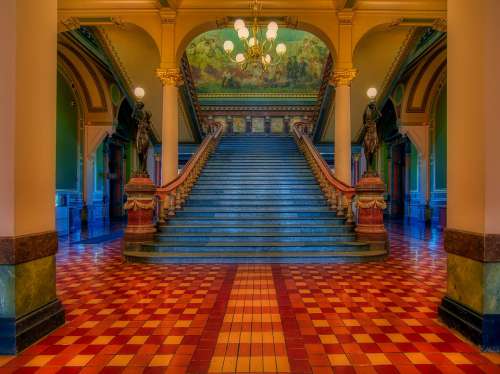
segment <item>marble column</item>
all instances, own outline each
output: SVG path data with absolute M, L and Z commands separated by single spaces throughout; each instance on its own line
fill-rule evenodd
M 163 86 L 163 102 L 162 135 L 162 185 L 168 184 L 178 176 L 178 130 L 179 126 L 178 101 L 178 87 L 183 83 L 182 75 L 178 68 L 158 68 L 157 75 L 161 81 Z
M 2 85 L 0 92 L 0 169 L 2 173 L 0 186 L 0 354 L 14 354 L 25 348 L 64 323 L 64 310 L 56 295 L 56 272 L 55 257 L 58 247 L 58 238 L 55 230 L 56 158 L 56 88 L 57 44 L 57 1 L 2 0 L 0 15 L 0 49 L 2 53 L 0 60 L 0 81 Z
M 447 135 L 448 191 L 447 226 L 444 243 L 448 255 L 447 282 L 447 292 L 439 309 L 439 315 L 449 326 L 457 328 L 462 334 L 487 349 L 500 351 L 500 194 L 500 177 L 498 152 L 500 137 L 500 127 L 498 123 L 498 88 L 500 84 L 500 49 L 498 45 L 500 4 L 499 0 L 487 0 L 472 2 L 465 0 L 448 1 L 448 131 Z
M 338 179 L 345 183 L 351 185 L 351 126 L 350 89 L 351 81 L 357 76 L 357 70 L 353 69 L 344 69 L 334 71 L 331 82 L 335 87 L 335 174 Z

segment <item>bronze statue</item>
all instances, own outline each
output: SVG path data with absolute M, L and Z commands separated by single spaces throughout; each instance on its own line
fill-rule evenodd
M 363 147 L 367 163 L 368 173 L 373 173 L 373 159 L 379 147 L 379 142 L 377 130 L 377 121 L 381 118 L 381 114 L 376 105 L 376 101 L 371 100 L 364 112 L 363 117 L 363 122 L 365 130 L 365 133 L 363 141 Z
M 144 102 L 138 101 L 135 108 L 132 116 L 137 124 L 136 147 L 139 161 L 139 165 L 136 173 L 143 176 L 147 176 L 147 162 L 148 152 L 150 141 L 149 134 L 151 130 L 151 112 L 144 109 Z

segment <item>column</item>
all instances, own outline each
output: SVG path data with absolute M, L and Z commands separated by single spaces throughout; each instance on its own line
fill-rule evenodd
M 271 132 L 271 118 L 268 116 L 266 116 L 264 122 L 264 131 L 266 134 L 270 134 Z
M 245 131 L 247 133 L 252 133 L 252 118 L 251 116 L 247 116 L 245 119 L 246 122 L 244 123 L 246 124 Z
M 351 131 L 350 98 L 350 85 L 352 80 L 356 77 L 357 71 L 354 69 L 344 69 L 334 71 L 332 78 L 332 82 L 335 87 L 335 136 L 334 140 L 335 144 L 335 174 L 338 179 L 349 185 L 351 184 Z
M 154 157 L 155 164 L 154 171 L 155 175 L 154 180 L 155 185 L 160 186 L 161 186 L 161 154 L 155 152 Z
M 498 46 L 500 3 L 496 0 L 485 0 L 474 2 L 466 0 L 448 1 L 448 151 L 448 197 L 447 228 L 445 232 L 445 248 L 448 253 L 448 288 L 439 310 L 439 315 L 448 325 L 458 329 L 467 337 L 487 349 L 500 350 L 500 197 L 498 193 L 500 186 L 499 158 L 500 128 L 498 124 L 498 88 L 500 84 L 500 50 Z
M 233 117 L 231 116 L 227 116 L 226 119 L 227 133 L 229 134 L 233 134 L 234 132 L 234 126 Z
M 157 75 L 161 81 L 163 86 L 163 101 L 162 124 L 162 185 L 168 184 L 178 176 L 178 122 L 179 118 L 178 109 L 178 88 L 182 83 L 182 75 L 178 68 L 158 68 Z
M 287 134 L 290 132 L 290 118 L 289 116 L 285 116 L 283 120 L 284 128 L 284 133 Z
M 57 0 L 38 2 L 26 0 L 3 0 L 0 13 L 0 47 L 2 54 L 0 61 L 0 81 L 2 85 L 0 92 L 0 168 L 2 175 L 0 182 L 0 354 L 15 354 L 64 323 L 64 312 L 56 294 L 55 255 L 59 245 L 55 228 L 56 86 L 57 26 Z
M 353 166 L 354 170 L 353 183 L 354 187 L 356 185 L 360 178 L 360 159 L 361 155 L 360 153 L 356 153 L 353 157 Z

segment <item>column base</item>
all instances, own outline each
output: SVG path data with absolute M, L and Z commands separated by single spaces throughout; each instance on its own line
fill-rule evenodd
M 65 314 L 62 303 L 57 299 L 50 303 L 20 318 L 0 318 L 0 355 L 13 355 L 20 352 L 65 323 Z
M 442 300 L 438 310 L 439 317 L 446 325 L 457 330 L 468 339 L 480 346 L 485 350 L 499 352 L 500 350 L 500 314 L 492 315 L 482 315 L 461 304 L 446 296 Z

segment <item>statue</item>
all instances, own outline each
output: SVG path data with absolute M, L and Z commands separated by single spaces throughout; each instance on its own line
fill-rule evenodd
M 375 100 L 371 100 L 364 112 L 363 117 L 363 121 L 365 133 L 363 141 L 363 148 L 365 155 L 367 163 L 368 174 L 374 173 L 373 166 L 373 159 L 379 147 L 379 142 L 377 130 L 377 121 L 381 118 L 381 114 L 376 105 Z
M 150 143 L 149 133 L 151 132 L 151 112 L 144 109 L 144 104 L 142 101 L 138 101 L 134 110 L 132 117 L 136 122 L 138 127 L 137 131 L 136 140 L 136 147 L 139 161 L 139 165 L 136 173 L 139 175 L 148 176 L 147 171 L 147 163 L 148 151 Z

